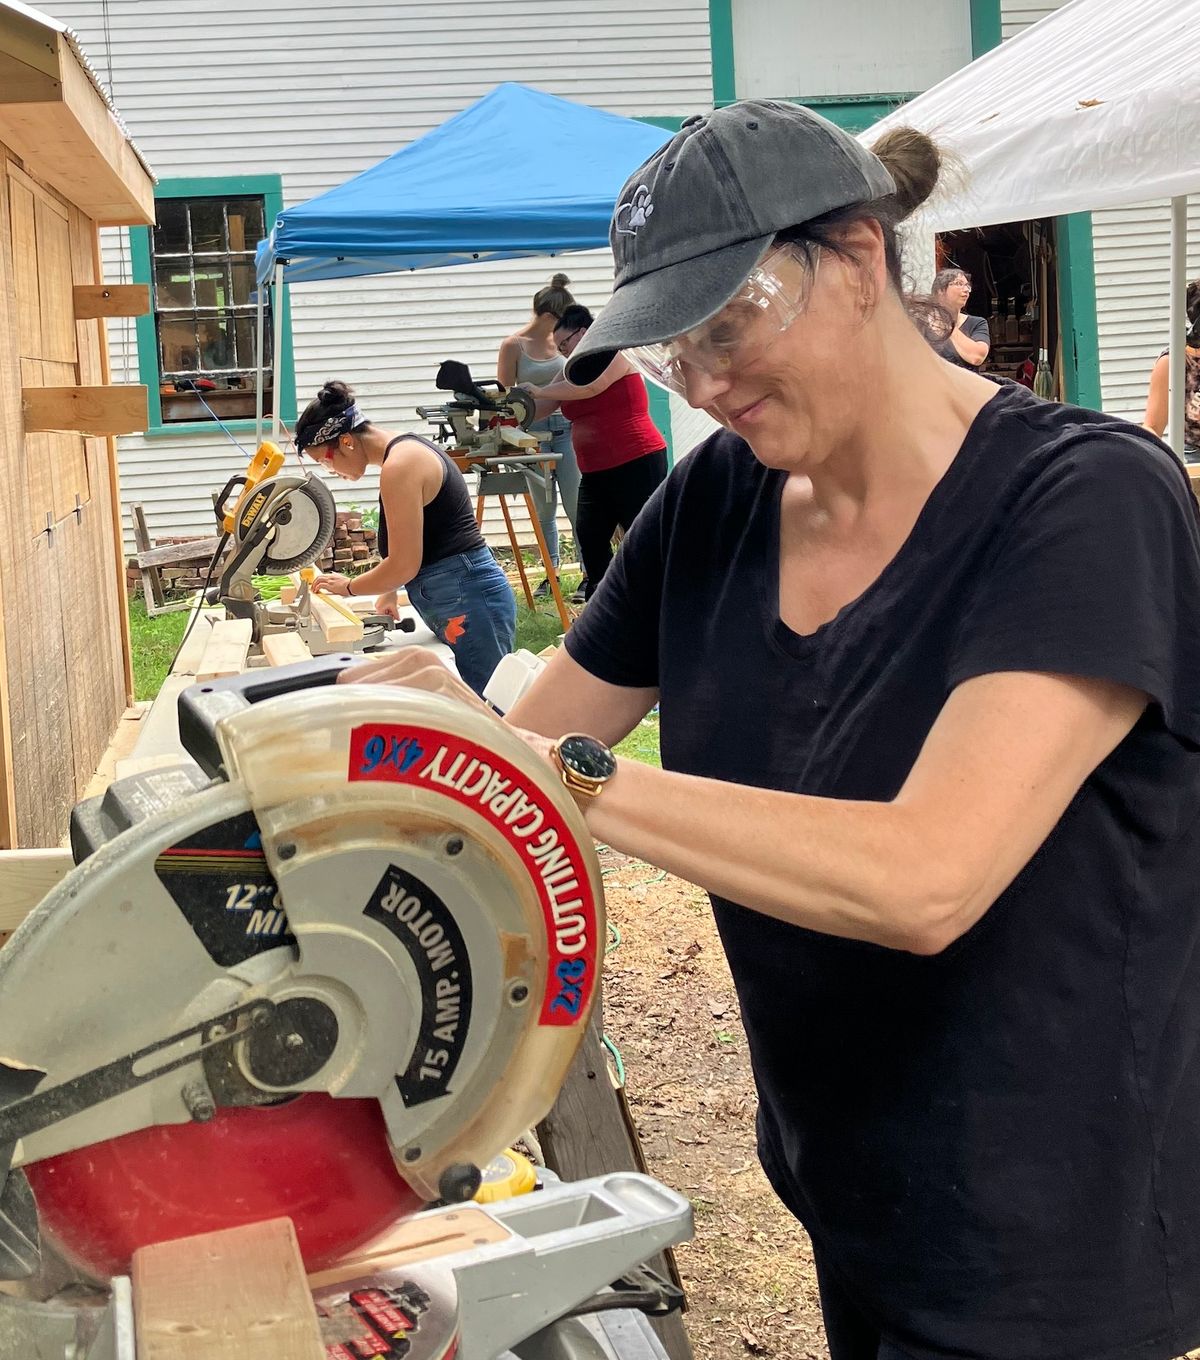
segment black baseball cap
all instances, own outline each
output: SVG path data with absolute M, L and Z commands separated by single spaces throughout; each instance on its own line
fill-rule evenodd
M 747 100 L 687 120 L 673 139 L 645 162 L 626 182 L 614 213 L 609 237 L 616 260 L 614 293 L 567 362 L 566 377 L 581 386 L 601 375 L 617 351 L 681 336 L 717 314 L 738 291 L 780 231 L 850 205 L 867 202 L 895 193 L 894 181 L 882 162 L 853 137 L 805 107 L 781 101 Z

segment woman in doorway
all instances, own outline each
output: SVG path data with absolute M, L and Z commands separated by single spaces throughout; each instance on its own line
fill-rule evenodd
M 1193 280 L 1187 286 L 1186 307 L 1189 325 L 1185 343 L 1184 453 L 1188 462 L 1200 461 L 1200 280 Z M 1148 398 L 1142 425 L 1161 438 L 1165 435 L 1168 419 L 1169 379 L 1169 347 L 1162 350 L 1151 371 Z
M 624 357 L 618 354 L 599 377 L 582 387 L 564 380 L 531 390 L 540 403 L 558 404 L 572 425 L 572 437 L 581 474 L 576 525 L 578 544 L 585 576 L 584 599 L 591 598 L 612 561 L 612 539 L 618 527 L 626 531 L 667 473 L 665 439 L 650 417 L 645 382 Z M 569 358 L 594 320 L 588 308 L 577 304 L 567 308 L 553 331 L 557 347 L 564 359 Z
M 964 368 L 977 369 L 984 363 L 990 350 L 990 335 L 987 320 L 963 311 L 972 291 L 970 277 L 957 267 L 941 270 L 935 277 L 931 289 L 931 300 L 950 314 L 953 324 L 949 337 L 934 348 L 948 361 Z
M 397 617 L 397 590 L 406 587 L 411 604 L 432 632 L 453 650 L 460 677 L 479 695 L 502 657 L 513 650 L 515 639 L 515 602 L 511 588 L 479 531 L 463 475 L 438 446 L 417 434 L 393 432 L 370 424 L 344 382 L 329 381 L 303 412 L 295 429 L 295 447 L 345 480 L 358 481 L 369 467 L 380 468 L 379 564 L 354 579 L 338 572 L 318 575 L 313 588 L 344 596 L 376 594 L 375 611 Z
M 500 343 L 497 361 L 497 379 L 505 386 L 544 386 L 561 380 L 564 361 L 554 342 L 553 330 L 566 309 L 574 303 L 567 274 L 556 273 L 547 285 L 533 296 L 531 320 Z M 555 569 L 560 565 L 557 507 L 559 496 L 575 537 L 580 473 L 573 448 L 570 421 L 558 410 L 535 422 L 529 429 L 551 435 L 544 447 L 559 456 L 545 493 L 534 487 L 532 492 L 542 533 Z M 534 593 L 540 596 L 549 595 L 549 580 L 543 580 Z

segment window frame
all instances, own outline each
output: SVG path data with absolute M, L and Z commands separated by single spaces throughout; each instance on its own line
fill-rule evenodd
M 163 179 L 155 185 L 155 199 L 235 198 L 260 195 L 263 199 L 265 228 L 269 233 L 283 207 L 282 180 L 278 175 L 237 176 Z M 148 389 L 149 425 L 145 433 L 148 438 L 221 432 L 214 420 L 162 422 L 158 339 L 154 310 L 136 319 L 139 380 Z M 289 286 L 282 288 L 282 339 L 278 403 L 280 420 L 289 427 L 295 424 L 297 409 Z M 152 227 L 129 228 L 133 282 L 150 286 L 153 301 Z M 227 428 L 238 433 L 254 432 L 257 424 L 253 418 L 224 421 Z

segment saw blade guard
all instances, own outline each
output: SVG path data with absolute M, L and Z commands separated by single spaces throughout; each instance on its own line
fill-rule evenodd
M 333 1260 L 421 1202 L 460 1194 L 465 1180 L 549 1111 L 576 1050 L 596 994 L 604 928 L 601 876 L 582 816 L 551 770 L 504 724 L 443 697 L 381 686 L 337 686 L 266 699 L 216 722 L 225 778 L 102 844 L 54 889 L 0 952 L 0 1186 L 8 1164 L 27 1169 L 49 1235 L 95 1275 L 125 1268 L 130 1252 L 144 1243 L 280 1214 L 293 1217 L 307 1258 Z M 255 1192 L 220 1168 L 254 1163 L 265 1191 Z M 340 1153 L 358 1141 L 362 1168 Z M 109 1190 L 74 1191 L 93 1176 Z M 295 1177 L 275 1173 L 276 1162 L 300 1168 Z

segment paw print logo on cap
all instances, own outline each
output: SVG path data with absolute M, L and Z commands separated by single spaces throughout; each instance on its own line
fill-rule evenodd
M 630 199 L 618 205 L 615 216 L 615 230 L 621 234 L 636 235 L 639 229 L 644 226 L 654 210 L 650 189 L 644 185 L 639 185 Z

